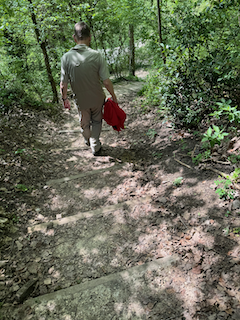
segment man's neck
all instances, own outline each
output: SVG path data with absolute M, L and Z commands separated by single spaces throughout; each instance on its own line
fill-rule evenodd
M 81 44 L 89 46 L 90 45 L 90 41 L 87 39 L 85 40 L 80 40 L 76 42 L 78 45 L 82 45 Z

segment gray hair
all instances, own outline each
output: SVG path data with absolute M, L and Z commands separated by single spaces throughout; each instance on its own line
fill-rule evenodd
M 88 25 L 84 22 L 79 22 L 75 24 L 74 33 L 75 36 L 78 41 L 80 40 L 84 40 L 90 37 L 90 29 Z

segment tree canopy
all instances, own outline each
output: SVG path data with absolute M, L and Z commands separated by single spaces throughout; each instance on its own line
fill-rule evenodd
M 237 0 L 189 0 L 185 1 L 171 0 L 118 0 L 63 1 L 55 0 L 1 0 L 0 52 L 1 56 L 0 67 L 1 111 L 5 112 L 15 103 L 40 108 L 46 103 L 57 101 L 61 56 L 74 45 L 72 37 L 74 23 L 83 20 L 89 24 L 92 34 L 92 47 L 105 55 L 112 75 L 119 78 L 128 71 L 132 77 L 137 67 L 152 67 L 154 75 L 148 79 L 145 94 L 149 107 L 156 105 L 159 109 L 169 107 L 173 116 L 187 125 L 196 125 L 211 107 L 208 101 L 217 100 L 226 97 L 239 107 L 240 31 L 240 8 Z

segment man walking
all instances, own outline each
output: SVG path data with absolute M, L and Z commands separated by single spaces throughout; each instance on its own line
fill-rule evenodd
M 105 100 L 105 95 L 100 80 L 102 80 L 104 85 L 111 95 L 113 101 L 117 103 L 117 99 L 113 87 L 111 80 L 109 78 L 109 72 L 106 62 L 100 53 L 90 48 L 91 37 L 90 30 L 87 24 L 83 22 L 75 23 L 75 31 L 73 37 L 77 45 L 63 55 L 61 62 L 61 80 L 60 87 L 62 98 L 65 108 L 70 108 L 70 103 L 67 97 L 67 91 L 68 83 L 69 81 L 75 97 L 75 101 L 78 109 L 81 129 L 86 145 L 91 146 L 93 155 L 99 155 L 101 151 L 101 143 L 99 139 L 102 127 L 102 107 Z

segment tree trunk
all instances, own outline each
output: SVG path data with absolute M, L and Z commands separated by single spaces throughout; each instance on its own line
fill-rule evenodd
M 161 5 L 160 1 L 162 0 L 157 0 L 158 17 L 158 26 L 159 36 L 159 40 L 160 44 L 163 43 L 162 34 L 162 28 L 161 13 Z M 163 48 L 161 47 L 162 56 L 164 64 L 166 63 L 166 59 L 165 55 L 163 51 Z
M 134 27 L 131 23 L 129 26 L 129 74 L 133 76 L 135 76 L 135 53 L 134 36 Z
M 49 81 L 51 85 L 53 94 L 53 102 L 58 102 L 58 96 L 56 86 L 52 73 L 49 61 L 48 53 L 47 52 L 46 45 L 45 41 L 42 41 L 40 36 L 40 32 L 38 28 L 36 17 L 33 8 L 32 0 L 28 0 L 30 4 L 30 9 L 32 21 L 34 25 L 35 34 L 36 34 L 37 41 L 41 48 L 44 56 L 45 64 L 48 76 Z

